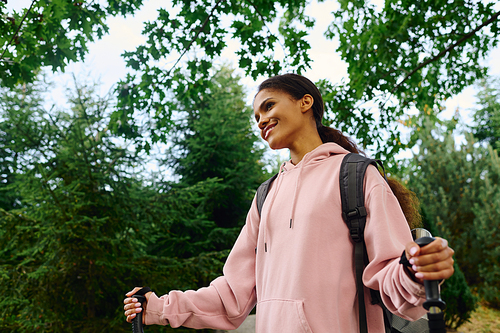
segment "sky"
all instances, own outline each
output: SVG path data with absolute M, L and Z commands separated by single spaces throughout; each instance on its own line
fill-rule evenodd
M 134 16 L 120 17 L 112 17 L 107 20 L 110 29 L 109 34 L 89 46 L 89 52 L 84 62 L 72 63 L 66 69 L 65 73 L 58 72 L 49 76 L 56 84 L 56 88 L 51 95 L 51 99 L 48 103 L 61 103 L 65 98 L 64 88 L 72 84 L 72 72 L 78 77 L 90 75 L 94 79 L 98 78 L 102 85 L 101 91 L 105 92 L 111 89 L 114 84 L 124 77 L 128 71 L 121 55 L 124 51 L 133 51 L 139 45 L 145 42 L 145 37 L 141 35 L 143 22 L 156 19 L 157 9 L 161 7 L 167 8 L 169 0 L 145 0 L 142 8 Z M 336 51 L 338 40 L 328 40 L 323 35 L 333 18 L 331 12 L 338 8 L 338 3 L 334 1 L 327 1 L 319 3 L 315 0 L 307 8 L 306 14 L 315 18 L 316 24 L 308 38 L 311 45 L 310 56 L 313 61 L 310 69 L 303 74 L 314 82 L 325 77 L 335 84 L 347 76 L 347 66 Z M 474 106 L 476 87 L 468 87 L 462 93 L 447 100 L 446 108 L 441 117 L 447 119 L 451 118 L 458 109 L 463 117 L 467 118 Z M 491 51 L 489 58 L 485 60 L 490 70 L 490 74 L 500 75 L 500 47 Z M 237 67 L 237 59 L 235 55 L 238 46 L 235 41 L 227 41 L 229 46 L 222 54 L 223 59 Z M 249 104 L 253 98 L 260 79 L 255 82 L 241 71 L 242 82 L 247 88 Z M 7 5 L 8 12 L 13 9 L 18 10 L 29 7 L 31 0 L 8 0 Z M 276 56 L 280 58 L 280 49 L 275 49 Z M 379 0 L 374 0 L 379 7 L 383 2 Z M 500 11 L 500 1 L 496 6 Z

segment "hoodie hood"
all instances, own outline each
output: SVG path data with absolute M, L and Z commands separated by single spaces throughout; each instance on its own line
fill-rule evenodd
M 287 174 L 296 173 L 295 184 L 293 187 L 292 201 L 289 213 L 289 228 L 293 228 L 296 208 L 297 204 L 297 197 L 300 190 L 302 179 L 302 175 L 305 169 L 316 164 L 321 163 L 332 156 L 341 154 L 343 155 L 349 153 L 348 151 L 337 144 L 329 142 L 323 144 L 306 154 L 298 164 L 294 165 L 290 160 L 282 164 L 279 171 L 277 179 L 274 182 L 271 189 L 270 194 L 266 199 L 265 205 L 270 208 L 267 209 L 268 212 L 273 209 L 273 206 L 283 181 Z M 268 241 L 269 233 L 267 219 L 264 218 L 261 225 L 264 229 L 264 235 L 265 249 L 266 253 L 269 246 Z
M 284 163 L 284 170 L 291 170 L 295 168 L 301 168 L 310 164 L 322 161 L 328 158 L 333 155 L 342 154 L 348 154 L 348 151 L 337 144 L 332 142 L 328 142 L 321 145 L 304 155 L 301 161 L 295 166 L 290 160 Z

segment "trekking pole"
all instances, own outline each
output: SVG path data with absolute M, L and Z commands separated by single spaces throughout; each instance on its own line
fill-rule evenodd
M 142 333 L 144 332 L 143 327 L 143 319 L 142 321 L 144 308 L 143 306 L 144 304 L 147 300 L 145 296 L 145 294 L 152 290 L 148 287 L 144 287 L 138 291 L 134 295 L 130 296 L 133 298 L 137 298 L 138 300 L 141 304 L 142 311 L 136 314 L 136 316 L 132 321 L 132 332 L 135 333 Z
M 429 333 L 446 333 L 444 317 L 444 313 L 443 311 L 446 307 L 445 302 L 440 298 L 439 281 L 433 280 L 424 280 L 424 284 L 426 295 L 426 300 L 423 305 L 423 306 L 428 312 L 427 316 L 429 325 Z M 416 243 L 421 247 L 425 246 L 436 239 L 426 230 L 421 228 L 412 231 Z

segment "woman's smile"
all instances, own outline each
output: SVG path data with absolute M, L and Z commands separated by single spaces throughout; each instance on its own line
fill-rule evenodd
M 270 124 L 263 129 L 262 132 L 262 138 L 266 141 L 269 136 L 270 132 L 276 127 L 277 123 L 272 123 L 274 124 Z

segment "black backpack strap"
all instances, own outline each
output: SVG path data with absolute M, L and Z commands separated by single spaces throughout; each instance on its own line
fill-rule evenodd
M 366 216 L 367 214 L 364 202 L 364 178 L 368 165 L 372 164 L 377 167 L 378 161 L 364 157 L 358 154 L 350 153 L 345 156 L 341 164 L 339 176 L 342 210 L 342 216 L 350 231 L 351 238 L 355 243 L 364 242 L 364 229 L 366 222 Z
M 279 174 L 276 174 L 270 178 L 260 185 L 258 189 L 257 188 L 256 198 L 256 202 L 259 215 L 260 217 L 262 209 L 262 208 L 270 188 L 271 183 L 275 180 L 278 175 Z
M 381 162 L 364 157 L 358 154 L 350 153 L 345 156 L 341 164 L 339 176 L 339 182 L 341 195 L 342 213 L 343 218 L 349 229 L 351 238 L 354 243 L 354 259 L 358 301 L 359 323 L 361 333 L 367 333 L 366 306 L 364 296 L 364 287 L 362 281 L 362 275 L 367 262 L 367 257 L 364 240 L 364 232 L 367 214 L 364 202 L 364 178 L 367 167 L 371 164 L 377 167 L 378 162 L 381 166 Z

